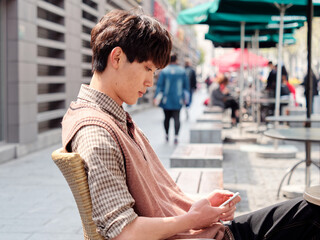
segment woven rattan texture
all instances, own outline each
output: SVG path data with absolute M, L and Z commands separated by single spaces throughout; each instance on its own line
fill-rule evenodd
M 84 167 L 83 160 L 79 154 L 73 153 L 69 153 L 63 152 L 63 149 L 58 149 L 52 153 L 52 158 L 53 160 L 60 170 L 65 178 L 72 192 L 78 208 L 82 222 L 84 237 L 85 240 L 101 240 L 104 238 L 96 232 L 96 227 L 92 219 L 92 207 L 90 194 L 88 185 L 87 178 Z

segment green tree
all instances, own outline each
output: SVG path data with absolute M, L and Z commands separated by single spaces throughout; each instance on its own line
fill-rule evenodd
M 180 4 L 180 10 L 183 10 L 191 7 L 191 5 L 188 0 L 169 0 L 169 3 L 173 6 L 175 10 L 179 10 L 177 9 Z
M 205 57 L 205 53 L 204 49 L 200 47 L 199 49 L 200 55 L 198 65 L 202 65 L 204 63 Z

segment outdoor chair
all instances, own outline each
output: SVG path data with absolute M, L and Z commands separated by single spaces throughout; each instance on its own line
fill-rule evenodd
M 92 206 L 88 183 L 87 180 L 87 176 L 85 172 L 83 160 L 79 154 L 75 153 L 63 152 L 65 151 L 61 148 L 52 152 L 52 158 L 54 162 L 58 167 L 62 173 L 66 180 L 72 192 L 76 202 L 80 215 L 82 223 L 83 231 L 85 240 L 103 240 L 104 238 L 96 232 L 96 226 L 92 219 Z M 184 239 L 187 240 L 211 240 L 209 239 L 200 239 Z
M 88 185 L 87 178 L 84 167 L 83 160 L 78 153 L 70 153 L 64 152 L 62 148 L 57 150 L 52 153 L 52 158 L 53 160 L 60 170 L 65 178 L 72 192 L 78 208 L 80 215 L 82 223 L 84 238 L 86 240 L 103 240 L 104 238 L 96 232 L 96 226 L 92 219 L 92 207 L 91 198 Z

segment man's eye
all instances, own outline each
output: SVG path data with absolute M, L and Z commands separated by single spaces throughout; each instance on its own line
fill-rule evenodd
M 148 67 L 145 67 L 147 71 L 152 71 L 152 69 Z

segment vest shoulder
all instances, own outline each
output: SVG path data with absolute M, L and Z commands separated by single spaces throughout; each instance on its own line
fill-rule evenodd
M 71 103 L 69 108 L 63 119 L 62 124 L 62 142 L 64 147 L 67 147 L 70 141 L 77 132 L 82 128 L 86 126 L 92 125 L 99 126 L 107 130 L 110 134 L 115 134 L 116 130 L 115 129 L 120 128 L 112 116 L 102 111 L 101 109 L 84 104 Z

